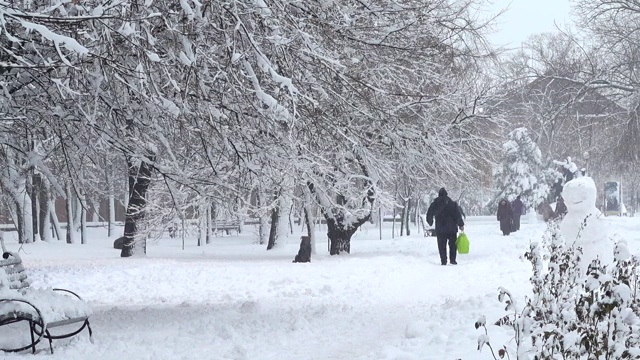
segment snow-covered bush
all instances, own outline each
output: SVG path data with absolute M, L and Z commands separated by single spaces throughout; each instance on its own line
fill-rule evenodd
M 506 289 L 500 288 L 499 300 L 506 303 L 509 314 L 499 319 L 495 324 L 513 329 L 515 346 L 505 346 L 496 354 L 491 350 L 494 358 L 509 358 L 513 354 L 519 359 L 640 359 L 640 306 L 638 273 L 640 262 L 636 256 L 630 256 L 624 240 L 617 241 L 614 264 L 603 266 L 598 259 L 593 261 L 586 274 L 581 273 L 579 264 L 582 254 L 582 248 L 567 245 L 560 234 L 556 223 L 551 223 L 541 243 L 533 242 L 524 257 L 532 263 L 533 273 L 531 280 L 533 297 L 525 299 L 525 305 L 521 308 L 517 307 L 511 294 Z M 478 340 L 479 351 L 485 345 L 491 345 L 485 326 L 485 333 Z M 476 324 L 476 328 L 484 325 L 481 318 Z
M 492 203 L 497 204 L 501 198 L 512 200 L 519 195 L 527 207 L 534 207 L 546 198 L 551 191 L 551 185 L 558 175 L 554 170 L 546 168 L 538 145 L 534 142 L 526 128 L 521 127 L 510 132 L 507 140 L 502 146 L 502 160 L 494 172 L 497 194 Z

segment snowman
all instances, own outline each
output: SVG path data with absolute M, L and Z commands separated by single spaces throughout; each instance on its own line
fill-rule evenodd
M 597 191 L 596 186 L 592 178 L 584 176 L 567 182 L 564 186 L 562 194 L 568 211 L 559 225 L 560 232 L 568 245 L 575 245 L 582 248 L 583 252 L 582 259 L 580 265 L 582 272 L 586 273 L 588 267 L 592 260 L 599 258 L 602 266 L 610 264 L 613 260 L 613 246 L 608 238 L 601 212 L 595 206 L 597 195 Z

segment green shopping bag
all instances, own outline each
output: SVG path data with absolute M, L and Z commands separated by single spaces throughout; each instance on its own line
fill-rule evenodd
M 459 254 L 468 254 L 469 252 L 469 245 L 470 247 L 469 241 L 465 233 L 461 232 L 458 236 L 456 242 L 457 250 Z

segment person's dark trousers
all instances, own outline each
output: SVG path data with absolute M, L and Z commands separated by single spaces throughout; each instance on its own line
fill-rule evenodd
M 452 264 L 456 264 L 457 247 L 456 246 L 457 234 L 454 233 L 450 234 L 438 234 L 437 236 L 438 248 L 440 256 L 441 264 L 446 265 L 447 263 L 447 251 L 446 253 L 447 241 L 449 246 L 449 259 Z
M 512 229 L 514 232 L 520 230 L 520 217 L 519 215 L 515 215 L 513 219 L 513 224 Z

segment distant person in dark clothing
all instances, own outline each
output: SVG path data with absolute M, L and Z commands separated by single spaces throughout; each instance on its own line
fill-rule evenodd
M 567 215 L 568 210 L 562 196 L 559 196 L 556 203 L 555 213 L 558 217 L 562 218 L 566 213 Z
M 517 196 L 515 200 L 511 203 L 512 210 L 513 212 L 513 224 L 512 231 L 515 232 L 519 230 L 520 228 L 520 219 L 523 214 L 524 214 L 524 205 L 522 201 L 520 196 Z
M 556 218 L 556 214 L 553 210 L 550 204 L 546 202 L 540 203 L 537 209 L 537 212 L 543 216 L 543 221 L 547 222 Z
M 438 196 L 431 204 L 427 212 L 427 223 L 432 226 L 435 217 L 435 230 L 441 262 L 442 266 L 447 264 L 447 256 L 446 247 L 448 241 L 449 249 L 449 260 L 452 265 L 457 265 L 456 259 L 457 251 L 456 243 L 458 228 L 464 232 L 464 222 L 458 207 L 457 203 L 450 199 L 445 189 L 441 188 Z
M 497 219 L 500 223 L 500 228 L 505 236 L 510 234 L 512 230 L 513 215 L 513 211 L 509 202 L 506 198 L 501 200 L 498 206 Z

